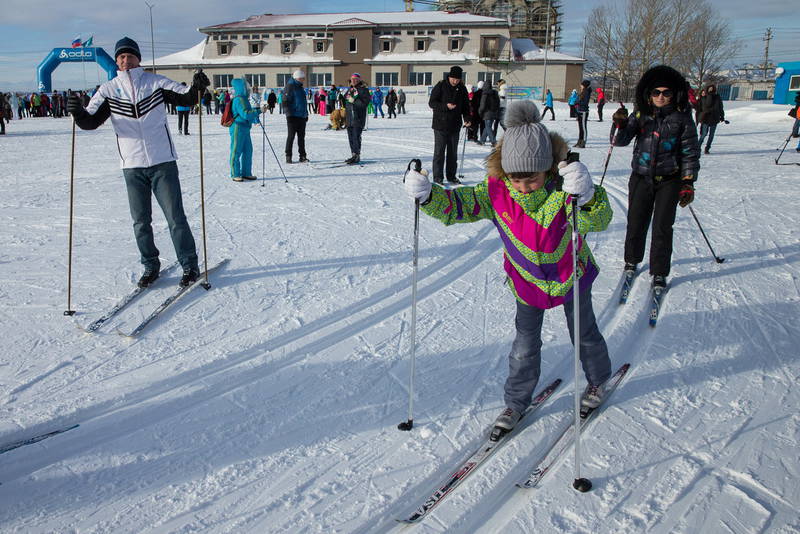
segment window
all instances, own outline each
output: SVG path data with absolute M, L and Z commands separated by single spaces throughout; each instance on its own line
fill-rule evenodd
M 231 47 L 230 43 L 218 43 L 218 54 L 221 55 L 229 55 L 230 53 Z
M 267 39 L 269 38 L 269 34 L 261 34 L 261 38 L 263 39 Z
M 455 29 L 453 29 L 451 33 L 453 35 L 459 35 L 460 31 L 461 30 Z
M 228 35 L 224 34 L 221 34 L 220 36 L 220 40 L 224 40 L 223 41 L 228 39 Z
M 266 86 L 266 74 L 245 74 L 245 78 L 247 82 L 251 88 L 257 88 Z
M 321 40 L 316 40 L 315 43 L 315 52 L 319 53 L 323 53 L 325 50 L 325 42 Z
M 456 51 L 460 50 L 460 46 L 461 40 L 459 39 L 450 39 L 450 45 L 449 49 L 452 51 Z
M 415 50 L 419 52 L 423 52 L 426 51 L 427 47 L 427 40 L 423 39 L 416 39 L 415 44 Z
M 320 38 L 324 38 L 325 36 L 325 34 L 323 33 L 316 33 L 316 37 Z
M 469 30 L 461 30 L 461 35 L 469 35 Z
M 357 52 L 357 40 L 355 37 L 351 37 L 350 39 L 349 37 L 349 45 L 348 49 L 350 53 L 354 53 Z
M 390 52 L 391 50 L 391 41 L 389 40 L 383 40 L 382 43 L 382 51 L 386 52 Z
M 332 73 L 311 73 L 309 77 L 309 86 L 317 87 L 324 86 L 328 86 L 332 85 Z
M 281 50 L 283 54 L 291 54 L 292 52 L 292 42 L 288 41 L 290 42 L 282 42 L 281 45 Z
M 230 37 L 231 40 L 237 40 L 238 38 L 239 37 L 235 34 L 231 34 Z
M 263 43 L 259 41 L 252 41 L 250 42 L 249 43 L 249 53 L 252 55 L 256 55 L 262 53 Z
M 244 40 L 248 40 L 250 39 L 250 35 L 248 34 L 244 34 L 243 36 L 242 34 L 242 39 Z
M 214 41 L 218 41 L 219 39 L 219 35 L 214 35 L 213 38 Z
M 415 32 L 410 30 L 408 32 L 407 30 L 407 35 L 415 35 Z
M 394 86 L 398 85 L 399 74 L 395 72 L 379 72 L 375 74 L 375 86 Z
M 277 86 L 281 88 L 285 86 L 292 77 L 291 73 L 281 74 L 280 73 L 276 75 L 277 82 Z
M 213 84 L 215 88 L 230 87 L 233 78 L 233 74 L 213 74 Z
M 789 90 L 792 91 L 796 91 L 800 90 L 800 75 L 794 75 L 790 77 Z
M 398 30 L 396 30 L 392 32 L 392 35 L 402 35 L 402 32 Z
M 427 35 L 435 35 L 435 30 L 428 30 L 427 33 Z
M 444 29 L 440 31 L 442 35 L 448 35 L 450 30 Z M 454 34 L 455 34 L 457 30 L 454 30 Z
M 409 72 L 409 85 L 431 85 L 432 77 L 432 72 Z
M 315 33 L 308 33 L 307 32 L 306 37 L 315 37 Z
M 501 78 L 501 72 L 478 72 L 478 81 L 490 81 L 494 87 L 497 83 Z
M 418 35 L 424 35 L 427 33 L 423 30 L 419 30 L 415 33 Z
M 485 36 L 481 38 L 480 57 L 493 58 L 499 58 L 499 38 L 495 36 L 487 37 Z

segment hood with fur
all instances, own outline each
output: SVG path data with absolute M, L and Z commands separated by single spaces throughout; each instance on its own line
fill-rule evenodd
M 671 67 L 664 65 L 659 65 L 651 68 L 643 74 L 636 87 L 636 110 L 647 115 L 651 115 L 653 110 L 649 100 L 649 92 L 654 88 L 662 86 L 672 89 L 674 96 L 671 103 L 680 111 L 685 111 L 689 109 L 688 92 L 688 84 L 684 76 L 679 72 Z

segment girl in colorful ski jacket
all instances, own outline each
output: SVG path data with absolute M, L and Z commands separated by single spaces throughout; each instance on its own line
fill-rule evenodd
M 480 184 L 450 190 L 430 183 L 425 175 L 411 171 L 406 175 L 405 186 L 407 193 L 421 202 L 420 210 L 447 225 L 487 220 L 495 224 L 504 246 L 504 266 L 508 285 L 517 300 L 516 335 L 509 358 L 510 372 L 505 385 L 505 409 L 494 425 L 506 430 L 513 427 L 529 404 L 540 374 L 542 320 L 545 310 L 563 305 L 569 331 L 572 335 L 573 280 L 571 202 L 579 203 L 578 228 L 581 235 L 578 253 L 581 339 L 580 355 L 589 385 L 586 395 L 597 395 L 598 387 L 610 377 L 611 366 L 605 341 L 597 326 L 591 303 L 591 286 L 599 271 L 584 236 L 588 232 L 606 230 L 613 214 L 605 190 L 594 186 L 586 167 L 578 161 L 566 166 L 567 144 L 558 134 L 548 132 L 541 122 L 538 108 L 531 100 L 511 101 L 507 106 L 505 134 L 487 160 L 488 177 Z
M 232 180 L 239 182 L 246 180 L 253 180 L 257 179 L 252 174 L 252 143 L 250 134 L 251 124 L 259 124 L 259 112 L 251 107 L 247 86 L 244 79 L 239 78 L 232 80 L 233 97 L 231 108 L 234 120 L 229 129 L 231 142 L 230 147 L 230 171 Z

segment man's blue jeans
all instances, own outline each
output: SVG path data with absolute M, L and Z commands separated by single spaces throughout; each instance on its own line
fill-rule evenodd
M 701 125 L 701 132 L 700 137 L 698 142 L 698 146 L 702 145 L 707 134 L 708 136 L 708 140 L 706 145 L 706 149 L 710 148 L 713 141 L 714 136 L 717 125 L 716 123 L 711 125 L 703 123 Z
M 145 168 L 133 168 L 123 169 L 136 241 L 140 252 L 141 262 L 145 267 L 159 267 L 159 251 L 154 242 L 152 226 L 152 210 L 151 195 L 154 195 L 166 218 L 177 257 L 184 270 L 193 269 L 198 271 L 198 259 L 194 240 L 184 212 L 177 165 L 174 160 Z
M 540 375 L 541 357 L 541 331 L 545 310 L 525 305 L 517 301 L 517 309 L 515 321 L 516 335 L 509 357 L 509 373 L 504 390 L 504 398 L 506 406 L 518 412 L 522 412 L 529 406 Z M 592 306 L 591 288 L 580 294 L 580 357 L 584 373 L 589 383 L 597 385 L 605 382 L 611 375 L 611 364 L 606 343 L 598 328 Z M 573 340 L 573 300 L 564 303 L 563 307 L 570 336 Z

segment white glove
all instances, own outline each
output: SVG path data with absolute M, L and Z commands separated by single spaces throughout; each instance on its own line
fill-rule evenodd
M 406 174 L 404 180 L 404 187 L 406 192 L 412 199 L 419 200 L 420 204 L 426 202 L 430 196 L 432 187 L 430 182 L 427 177 L 428 173 L 425 169 L 418 172 L 410 169 Z
M 586 166 L 580 162 L 575 162 L 568 164 L 563 161 L 559 163 L 559 173 L 563 178 L 563 183 L 562 190 L 576 198 L 578 206 L 583 206 L 593 198 L 595 190 L 590 174 Z

